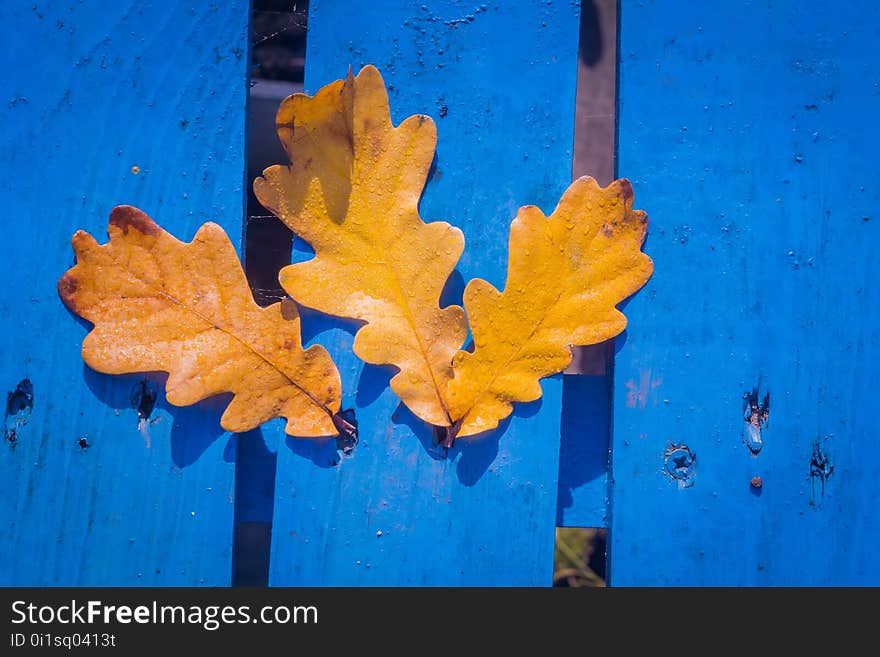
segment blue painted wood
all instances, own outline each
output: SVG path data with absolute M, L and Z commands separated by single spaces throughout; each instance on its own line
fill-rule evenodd
M 880 455 L 872 380 L 877 370 L 880 332 L 880 265 L 874 253 L 880 227 L 877 169 L 880 62 L 875 54 L 880 25 L 875 2 L 809 3 L 779 0 L 769 3 L 624 2 L 622 7 L 619 137 L 619 172 L 634 181 L 636 205 L 650 212 L 651 226 L 646 248 L 657 264 L 653 280 L 625 309 L 630 321 L 627 337 L 618 341 L 614 412 L 611 578 L 612 584 L 880 584 L 880 559 L 874 546 L 880 536 Z M 754 457 L 744 443 L 744 392 L 770 393 L 770 412 L 760 453 Z M 667 441 L 686 444 L 697 458 L 690 488 L 663 473 Z M 755 476 L 763 478 L 760 490 L 749 486 Z M 834 468 L 824 485 L 819 473 Z
M 282 438 L 278 422 L 265 428 L 279 443 L 270 581 L 274 585 L 549 585 L 551 581 L 560 429 L 561 377 L 544 381 L 542 402 L 520 407 L 501 431 L 480 440 L 461 439 L 446 459 L 434 446 L 430 430 L 406 411 L 387 386 L 390 372 L 360 363 L 351 353 L 352 329 L 307 315 L 305 328 L 329 348 L 341 371 L 346 406 L 355 407 L 361 430 L 360 443 L 351 457 L 339 459 L 333 443 Z M 570 178 L 577 46 L 578 2 L 476 4 L 431 0 L 416 4 L 400 0 L 363 4 L 353 14 L 347 2 L 320 0 L 310 3 L 306 88 L 309 92 L 370 62 L 378 66 L 389 86 L 393 120 L 421 112 L 436 119 L 439 135 L 436 166 L 422 200 L 421 213 L 426 220 L 447 220 L 462 228 L 468 244 L 447 301 L 459 300 L 463 281 L 479 275 L 502 287 L 505 278 L 508 227 L 519 205 L 533 203 L 551 212 Z M 310 257 L 301 249 L 294 258 Z
M 6 434 L 16 433 L 0 445 L 0 478 L 5 484 L 0 516 L 1 585 L 224 585 L 230 583 L 235 440 L 220 430 L 218 403 L 183 409 L 167 406 L 162 392 L 143 432 L 131 399 L 141 377 L 108 377 L 91 372 L 81 363 L 80 346 L 87 329 L 59 302 L 55 282 L 74 261 L 69 238 L 80 227 L 104 240 L 110 209 L 121 202 L 139 206 L 181 239 L 190 239 L 201 222 L 215 220 L 224 226 L 237 246 L 241 235 L 248 3 L 243 0 L 221 3 L 136 2 L 132 1 L 24 2 L 17 0 L 0 4 L 0 22 L 3 26 L 3 74 L 0 84 L 0 195 L 6 248 L 1 263 L 0 307 L 4 340 L 0 387 L 12 393 L 24 378 L 33 386 L 33 409 L 14 397 L 5 419 Z
M 556 525 L 563 527 L 606 527 L 608 518 L 608 484 L 610 440 L 611 394 L 610 377 L 606 375 L 567 374 L 563 377 L 561 434 Z
M 606 527 L 608 518 L 608 491 L 610 460 L 613 342 L 574 348 L 572 362 L 564 376 L 557 525 L 567 527 Z M 615 180 L 616 134 L 617 30 L 618 0 L 589 0 L 581 3 L 577 89 L 576 95 L 573 179 L 589 174 L 604 186 Z

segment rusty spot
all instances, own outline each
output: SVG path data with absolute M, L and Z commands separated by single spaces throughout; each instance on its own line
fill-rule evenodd
M 625 178 L 620 179 L 620 186 L 623 199 L 625 205 L 631 205 L 634 197 L 634 194 L 632 186 L 629 180 Z
M 762 477 L 759 476 L 751 477 L 750 484 L 751 487 L 757 489 L 761 489 L 763 485 Z
M 72 307 L 74 300 L 74 296 L 79 284 L 76 278 L 69 273 L 66 273 L 60 278 L 57 286 L 59 295 L 62 300 L 67 306 Z
M 283 319 L 290 321 L 300 319 L 294 303 L 290 298 L 286 298 L 281 301 L 281 314 Z
M 34 403 L 34 393 L 33 386 L 28 378 L 24 378 L 17 385 L 15 389 L 7 394 L 7 401 L 5 415 L 5 438 L 13 447 L 18 440 L 18 430 L 27 423 L 32 412 Z
M 826 481 L 831 477 L 834 471 L 834 467 L 828 455 L 823 448 L 821 438 L 813 442 L 810 463 L 811 497 L 810 506 L 817 507 L 816 496 L 817 482 L 819 490 L 819 505 L 824 498 Z
M 135 175 L 138 175 L 140 171 L 140 168 L 136 165 L 135 165 L 131 167 L 131 173 Z
M 680 489 L 687 488 L 693 486 L 696 472 L 696 455 L 689 447 L 683 444 L 678 444 L 670 443 L 664 454 L 664 471 L 666 475 L 677 482 Z
M 142 234 L 147 235 L 157 235 L 161 232 L 161 228 L 156 224 L 142 211 L 134 207 L 126 205 L 120 205 L 113 209 L 110 216 L 109 224 L 118 227 L 127 235 L 130 227 Z
M 763 449 L 763 432 L 766 428 L 769 419 L 770 399 L 770 392 L 765 392 L 763 399 L 759 403 L 759 385 L 743 395 L 744 403 L 744 419 L 745 423 L 743 435 L 743 439 L 752 454 L 756 455 Z

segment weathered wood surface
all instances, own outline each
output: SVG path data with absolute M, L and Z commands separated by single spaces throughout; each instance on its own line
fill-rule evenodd
M 875 54 L 880 22 L 875 2 L 809 3 L 784 1 L 725 4 L 683 2 L 623 2 L 621 14 L 619 144 L 619 172 L 634 182 L 636 205 L 649 211 L 651 225 L 646 250 L 657 264 L 653 281 L 625 308 L 631 322 L 626 336 L 618 340 L 615 381 L 610 570 L 612 584 L 734 584 L 739 585 L 880 584 L 880 562 L 874 546 L 880 536 L 880 457 L 872 379 L 877 371 L 880 330 L 880 265 L 874 253 L 880 225 L 876 157 L 880 144 L 876 123 L 880 110 L 880 61 Z M 769 419 L 763 430 L 763 448 L 755 457 L 745 444 L 744 395 L 757 388 L 759 407 L 770 394 Z M 692 486 L 671 476 L 686 477 L 690 457 L 680 450 L 663 463 L 668 443 L 684 444 L 694 456 Z M 760 476 L 761 489 L 749 484 Z
M 551 581 L 560 433 L 561 376 L 543 381 L 543 401 L 518 407 L 513 418 L 494 434 L 475 440 L 461 439 L 445 458 L 427 427 L 402 407 L 387 385 L 391 372 L 359 362 L 351 351 L 353 327 L 307 317 L 307 331 L 330 349 L 342 374 L 345 407 L 355 408 L 362 436 L 353 456 L 339 459 L 334 443 L 283 438 L 277 423 L 263 429 L 264 438 L 278 450 L 270 583 L 278 585 L 549 585 Z M 305 88 L 310 92 L 368 63 L 377 65 L 389 86 L 393 119 L 398 122 L 411 113 L 427 113 L 437 122 L 439 137 L 436 165 L 420 205 L 424 220 L 447 220 L 463 229 L 467 243 L 457 279 L 452 281 L 448 302 L 458 302 L 464 281 L 478 275 L 501 287 L 505 279 L 508 227 L 519 205 L 535 204 L 551 212 L 571 175 L 579 2 L 489 3 L 391 1 L 359 5 L 355 15 L 347 2 L 321 0 L 311 3 Z M 305 250 L 295 247 L 295 259 L 311 257 Z
M 86 369 L 78 351 L 88 328 L 65 309 L 55 292 L 57 280 L 72 263 L 71 234 L 81 227 L 105 242 L 109 210 L 121 203 L 139 206 L 179 238 L 190 240 L 199 224 L 212 219 L 225 227 L 236 245 L 240 244 L 243 192 L 248 3 L 108 2 L 13 2 L 0 5 L 4 73 L 0 82 L 0 196 L 3 202 L 5 248 L 0 296 L 4 340 L 0 385 L 10 393 L 5 422 L 6 439 L 0 450 L 0 475 L 5 489 L 0 510 L 0 550 L 5 556 L 0 578 L 2 585 L 224 585 L 230 583 L 235 438 L 221 431 L 217 403 L 182 409 L 168 406 L 159 381 L 157 402 L 139 431 L 140 377 L 106 377 Z M 33 408 L 14 390 L 25 379 L 33 386 Z
M 563 391 L 557 524 L 566 527 L 606 527 L 608 522 L 608 479 L 611 432 L 611 401 L 613 373 L 613 340 L 602 344 L 573 348 L 573 359 L 563 379 Z M 586 175 L 593 176 L 602 185 L 608 185 L 615 177 L 617 42 L 617 0 L 584 0 L 581 5 L 574 143 L 573 179 Z

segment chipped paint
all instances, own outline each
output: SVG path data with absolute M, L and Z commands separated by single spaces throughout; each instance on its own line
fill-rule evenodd
M 814 508 L 821 505 L 825 495 L 826 483 L 835 470 L 829 456 L 823 447 L 823 442 L 827 440 L 830 436 L 824 439 L 818 438 L 813 442 L 810 461 L 810 481 L 811 487 L 810 506 Z
M 657 406 L 657 397 L 654 391 L 664 382 L 662 377 L 652 377 L 652 370 L 648 368 L 640 370 L 639 375 L 639 381 L 637 384 L 634 379 L 630 379 L 625 383 L 627 390 L 625 403 L 628 408 L 646 408 L 649 400 L 652 402 L 652 406 Z
M 743 395 L 744 403 L 744 422 L 743 441 L 752 453 L 756 456 L 763 448 L 763 431 L 767 428 L 770 406 L 770 392 L 765 392 L 763 399 L 759 404 L 759 385 Z
M 28 378 L 24 378 L 17 385 L 15 389 L 7 394 L 7 400 L 4 425 L 5 429 L 5 439 L 11 446 L 15 445 L 18 439 L 18 432 L 28 421 L 32 412 L 34 403 L 34 391 L 32 383 Z
M 696 455 L 687 445 L 670 443 L 664 454 L 664 473 L 678 483 L 679 489 L 689 488 L 693 486 L 696 473 Z

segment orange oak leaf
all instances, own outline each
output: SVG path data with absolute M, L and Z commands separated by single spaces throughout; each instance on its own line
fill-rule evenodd
M 434 154 L 437 131 L 430 117 L 414 114 L 395 127 L 391 122 L 387 92 L 381 76 L 374 66 L 365 66 L 358 75 L 329 84 L 310 97 L 299 93 L 284 100 L 277 114 L 277 129 L 292 166 L 271 166 L 253 183 L 257 199 L 314 248 L 314 259 L 284 268 L 279 277 L 284 289 L 300 304 L 333 315 L 365 321 L 354 341 L 354 352 L 367 363 L 393 365 L 400 370 L 391 381 L 392 388 L 416 416 L 441 427 L 453 424 L 445 391 L 452 376 L 452 359 L 468 333 L 462 307 L 440 307 L 440 295 L 464 248 L 462 231 L 444 222 L 424 223 L 418 213 L 418 204 Z
M 511 226 L 507 280 L 502 293 L 481 278 L 469 281 L 464 293 L 464 302 L 474 341 L 474 352 L 461 351 L 455 356 L 448 398 L 459 437 L 489 431 L 512 412 L 512 403 L 535 401 L 542 395 L 539 379 L 565 370 L 571 359 L 570 346 L 590 345 L 610 339 L 626 328 L 626 318 L 615 306 L 641 288 L 653 273 L 653 262 L 641 249 L 648 226 L 645 212 L 632 209 L 633 195 L 630 182 L 622 178 L 601 189 L 593 178 L 584 177 L 572 183 L 549 218 L 533 205 L 521 208 Z M 447 432 L 446 444 L 450 446 L 456 432 Z
M 59 295 L 70 310 L 95 325 L 81 346 L 83 358 L 92 369 L 109 374 L 156 371 L 169 372 L 166 388 L 168 402 L 178 406 L 188 405 L 213 395 L 229 392 L 234 394 L 220 421 L 225 430 L 245 432 L 272 418 L 285 417 L 287 434 L 308 437 L 325 436 L 352 430 L 337 414 L 341 396 L 339 374 L 324 347 L 302 348 L 299 319 L 294 303 L 286 301 L 263 308 L 255 303 L 235 251 L 223 229 L 214 223 L 204 223 L 191 243 L 181 243 L 135 207 L 119 206 L 112 211 L 108 227 L 109 243 L 100 246 L 90 234 L 79 230 L 72 239 L 78 263 L 64 274 L 58 284 Z

